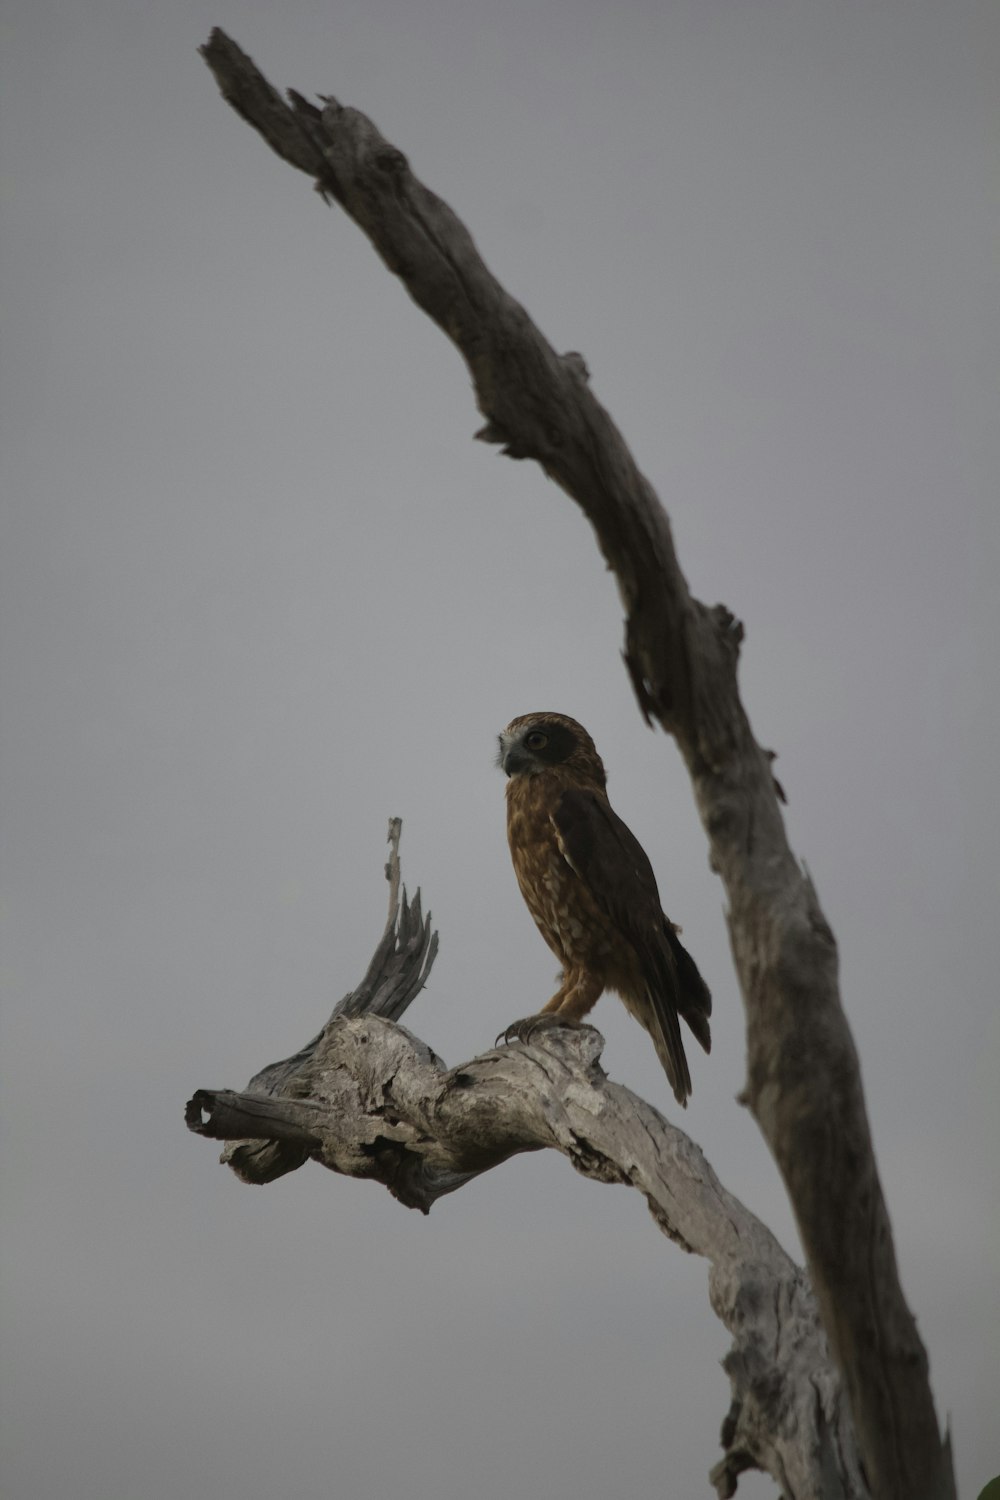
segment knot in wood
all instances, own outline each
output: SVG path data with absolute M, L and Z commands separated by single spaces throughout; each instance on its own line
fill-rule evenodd
M 562 363 L 571 373 L 584 383 L 588 383 L 590 378 L 589 369 L 583 356 L 577 351 L 568 351 L 560 356 Z
M 726 605 L 719 603 L 712 608 L 711 613 L 717 628 L 724 643 L 736 654 L 744 638 L 744 627 L 741 621 L 733 615 Z
M 378 170 L 389 176 L 398 176 L 408 169 L 408 162 L 406 156 L 396 148 L 387 146 L 376 153 L 374 164 Z

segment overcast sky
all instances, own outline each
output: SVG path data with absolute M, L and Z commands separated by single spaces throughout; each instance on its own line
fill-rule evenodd
M 521 903 L 508 862 L 494 735 L 516 713 L 552 707 L 585 722 L 609 766 L 611 799 L 650 851 L 663 897 L 716 994 L 712 1058 L 692 1049 L 693 1101 L 683 1120 L 725 1182 L 799 1255 L 782 1187 L 739 1093 L 745 1037 L 717 882 L 676 748 L 641 724 L 620 660 L 621 608 L 584 519 L 540 473 L 470 440 L 479 423 L 464 366 L 338 209 L 329 209 L 222 101 L 196 47 L 220 23 L 278 83 L 363 108 L 467 223 L 492 268 L 560 350 L 575 349 L 668 509 L 691 588 L 744 619 L 743 695 L 760 741 L 778 751 L 791 835 L 833 924 L 906 1291 L 928 1346 L 938 1411 L 950 1416 L 963 1497 L 998 1471 L 997 1070 L 997 282 L 988 262 L 996 179 L 988 95 L 1000 70 L 996 10 L 983 0 L 639 0 L 614 6 L 581 0 L 8 1 L 4 28 L 3 678 L 4 1493 L 13 1500 L 320 1500 L 705 1497 L 729 1393 L 704 1265 L 660 1236 L 638 1196 L 584 1182 L 557 1156 L 519 1158 L 421 1215 L 312 1166 L 263 1190 L 243 1187 L 182 1124 L 183 1102 L 197 1086 L 234 1086 L 308 1039 L 362 972 L 384 919 L 385 822 L 403 817 L 403 876 L 421 887 L 441 930 L 440 960 L 407 1022 L 451 1064 L 467 1059 L 551 992 L 554 964 Z M 678 1114 L 648 1039 L 610 996 L 596 1010 L 610 1075 Z M 741 1497 L 773 1496 L 771 1481 L 748 1476 Z

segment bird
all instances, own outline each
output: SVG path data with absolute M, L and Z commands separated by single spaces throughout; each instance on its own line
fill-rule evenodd
M 695 963 L 678 938 L 679 930 L 663 912 L 653 868 L 639 841 L 609 804 L 605 767 L 588 732 L 575 719 L 556 712 L 534 712 L 517 717 L 500 733 L 497 763 L 506 775 L 507 838 L 518 884 L 536 926 L 562 966 L 559 988 L 541 1011 L 513 1023 L 501 1035 L 504 1041 L 527 1041 L 542 1027 L 579 1024 L 606 990 L 615 991 L 651 1037 L 676 1099 L 685 1108 L 692 1086 L 678 1020 L 681 1016 L 706 1053 L 710 1051 L 711 994 Z

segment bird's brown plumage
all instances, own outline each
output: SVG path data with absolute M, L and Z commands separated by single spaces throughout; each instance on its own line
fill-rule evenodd
M 538 1015 L 508 1028 L 507 1036 L 524 1036 L 537 1024 L 581 1021 L 606 989 L 614 990 L 650 1034 L 678 1101 L 685 1105 L 692 1085 L 677 1018 L 682 1016 L 706 1052 L 710 1047 L 711 996 L 694 962 L 677 937 L 677 931 L 661 909 L 655 877 L 645 851 L 608 803 L 604 766 L 589 735 L 573 718 L 547 711 L 516 717 L 500 736 L 499 763 L 507 775 L 507 829 L 511 855 L 520 888 L 538 929 L 562 965 L 561 986 Z

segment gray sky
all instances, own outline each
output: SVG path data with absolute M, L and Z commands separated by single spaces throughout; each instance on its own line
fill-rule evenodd
M 195 48 L 221 23 L 277 84 L 334 94 L 368 112 L 469 225 L 488 262 L 560 350 L 575 348 L 669 510 L 691 587 L 746 621 L 743 693 L 759 738 L 779 751 L 791 833 L 833 924 L 905 1286 L 928 1346 L 939 1412 L 950 1414 L 963 1496 L 1000 1470 L 997 1392 L 996 611 L 996 286 L 988 264 L 993 170 L 987 92 L 1000 67 L 996 13 L 984 3 L 661 0 L 610 7 L 583 0 L 228 0 L 147 5 L 10 0 L 4 29 L 3 760 L 6 1495 L 18 1500 L 330 1500 L 705 1496 L 729 1389 L 718 1364 L 728 1340 L 707 1306 L 706 1267 L 659 1236 L 638 1197 L 583 1182 L 557 1157 L 514 1160 L 420 1218 L 375 1188 L 308 1169 L 262 1191 L 242 1187 L 182 1125 L 182 1104 L 196 1086 L 241 1086 L 257 1067 L 300 1046 L 360 975 L 383 922 L 385 820 L 402 815 L 404 876 L 422 888 L 442 932 L 440 961 L 408 1022 L 451 1063 L 462 1061 L 550 993 L 553 963 L 519 899 L 507 858 L 493 736 L 517 712 L 553 707 L 583 720 L 606 758 L 613 802 L 648 847 L 665 900 L 715 991 L 714 1054 L 692 1056 L 695 1096 L 683 1122 L 734 1191 L 799 1253 L 779 1179 L 737 1095 L 744 1075 L 743 1021 L 716 882 L 676 749 L 641 725 L 620 661 L 621 608 L 584 520 L 541 474 L 470 441 L 478 422 L 463 365 L 339 212 L 330 210 L 223 103 Z M 675 1114 L 649 1041 L 610 997 L 597 1010 L 609 1072 Z M 769 1480 L 747 1478 L 741 1496 L 773 1495 Z

